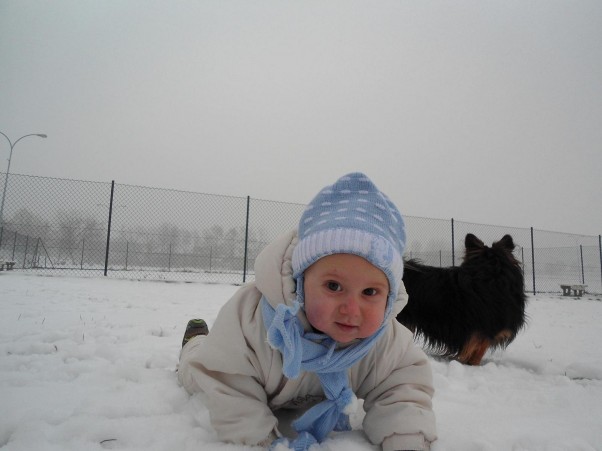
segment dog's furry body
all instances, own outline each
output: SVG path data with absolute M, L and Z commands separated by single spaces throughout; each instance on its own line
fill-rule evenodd
M 408 304 L 397 317 L 398 321 L 425 339 L 425 344 L 432 351 L 471 365 L 479 365 L 487 349 L 507 346 L 525 324 L 525 306 L 526 300 L 522 270 L 512 253 L 515 246 L 510 235 L 506 235 L 499 241 L 488 247 L 474 235 L 468 234 L 465 239 L 466 253 L 460 267 L 439 268 L 424 265 L 415 260 L 405 261 L 403 280 L 409 296 Z

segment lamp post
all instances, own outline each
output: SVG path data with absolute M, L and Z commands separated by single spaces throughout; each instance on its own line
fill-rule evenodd
M 5 179 L 3 193 L 1 202 L 0 207 L 0 228 L 4 225 L 3 217 L 3 213 L 5 198 L 6 196 L 7 186 L 10 170 L 12 155 L 13 150 L 17 143 L 24 138 L 31 136 L 37 136 L 41 138 L 45 138 L 48 136 L 45 134 L 31 134 L 25 135 L 19 138 L 13 143 L 7 135 L 2 132 L 0 132 L 8 141 L 10 145 L 10 152 L 8 160 L 8 164 Z

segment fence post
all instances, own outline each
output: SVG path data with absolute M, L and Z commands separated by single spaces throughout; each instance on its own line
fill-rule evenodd
M 599 246 L 600 262 L 601 280 L 601 291 L 602 289 L 602 235 L 599 235 Z
M 581 266 L 582 280 L 582 284 L 585 284 L 584 274 L 584 270 L 583 253 L 583 247 L 584 246 L 580 245 L 580 252 Z
M 14 239 L 12 255 L 12 261 L 15 261 L 15 252 L 16 248 L 17 236 L 18 235 L 16 231 L 14 233 Z
M 28 245 L 29 237 L 30 236 L 26 235 L 26 241 L 24 254 L 23 261 L 23 265 L 22 269 L 25 269 L 26 262 L 26 258 L 28 250 Z
M 126 241 L 126 248 L 125 265 L 125 269 L 127 272 L 128 267 L 129 249 L 129 243 L 130 242 Z
M 455 239 L 454 224 L 454 220 L 455 219 L 451 218 L 451 228 L 452 248 L 452 266 L 456 267 L 455 266 Z
M 245 239 L 244 252 L 243 275 L 243 283 L 247 282 L 246 281 L 247 264 L 248 248 L 248 244 L 249 222 L 250 199 L 250 196 L 247 196 L 246 218 L 245 231 Z
M 80 264 L 80 270 L 83 270 L 84 251 L 85 247 L 85 240 L 86 239 L 82 238 L 82 250 Z
M 110 241 L 111 228 L 112 214 L 114 194 L 114 187 L 115 183 L 114 180 L 111 183 L 110 201 L 109 206 L 109 211 L 108 224 L 107 233 L 106 248 L 105 259 L 104 276 L 107 276 L 108 268 Z
M 171 265 L 172 247 L 172 243 L 170 243 L 169 246 L 168 264 L 168 272 L 172 271 L 171 270 Z
M 2 242 L 4 227 L 2 226 L 0 226 L 0 252 L 2 247 Z
M 532 259 L 532 269 L 533 289 L 533 293 L 535 296 L 536 292 L 536 284 L 535 265 L 535 259 L 534 254 L 535 256 L 534 249 L 534 230 L 532 226 L 531 228 L 531 239 Z

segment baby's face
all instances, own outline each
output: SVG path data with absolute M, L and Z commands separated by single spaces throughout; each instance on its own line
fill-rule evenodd
M 382 271 L 361 257 L 350 254 L 334 254 L 320 259 L 309 267 L 304 275 L 305 311 L 308 320 L 313 327 L 341 343 L 347 343 L 355 339 L 368 337 L 375 333 L 383 322 L 389 289 L 388 279 Z

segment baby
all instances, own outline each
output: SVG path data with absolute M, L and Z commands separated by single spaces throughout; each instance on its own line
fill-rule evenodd
M 279 445 L 301 451 L 326 439 L 331 431 L 350 430 L 349 415 L 357 410 L 357 398 L 363 399 L 365 413 L 363 428 L 369 440 L 384 450 L 427 450 L 436 438 L 435 419 L 432 409 L 432 374 L 426 355 L 414 344 L 411 332 L 396 321 L 395 317 L 408 301 L 402 280 L 405 227 L 400 212 L 364 173 L 351 173 L 319 192 L 302 215 L 298 230 L 285 234 L 267 246 L 255 260 L 255 282 L 242 286 L 220 311 L 210 334 L 203 320 L 189 323 L 181 353 L 178 377 L 187 391 L 204 393 L 212 424 L 220 439 L 227 442 L 273 448 Z M 292 425 L 296 433 L 286 438 L 276 416 L 281 409 L 298 409 L 299 415 Z

